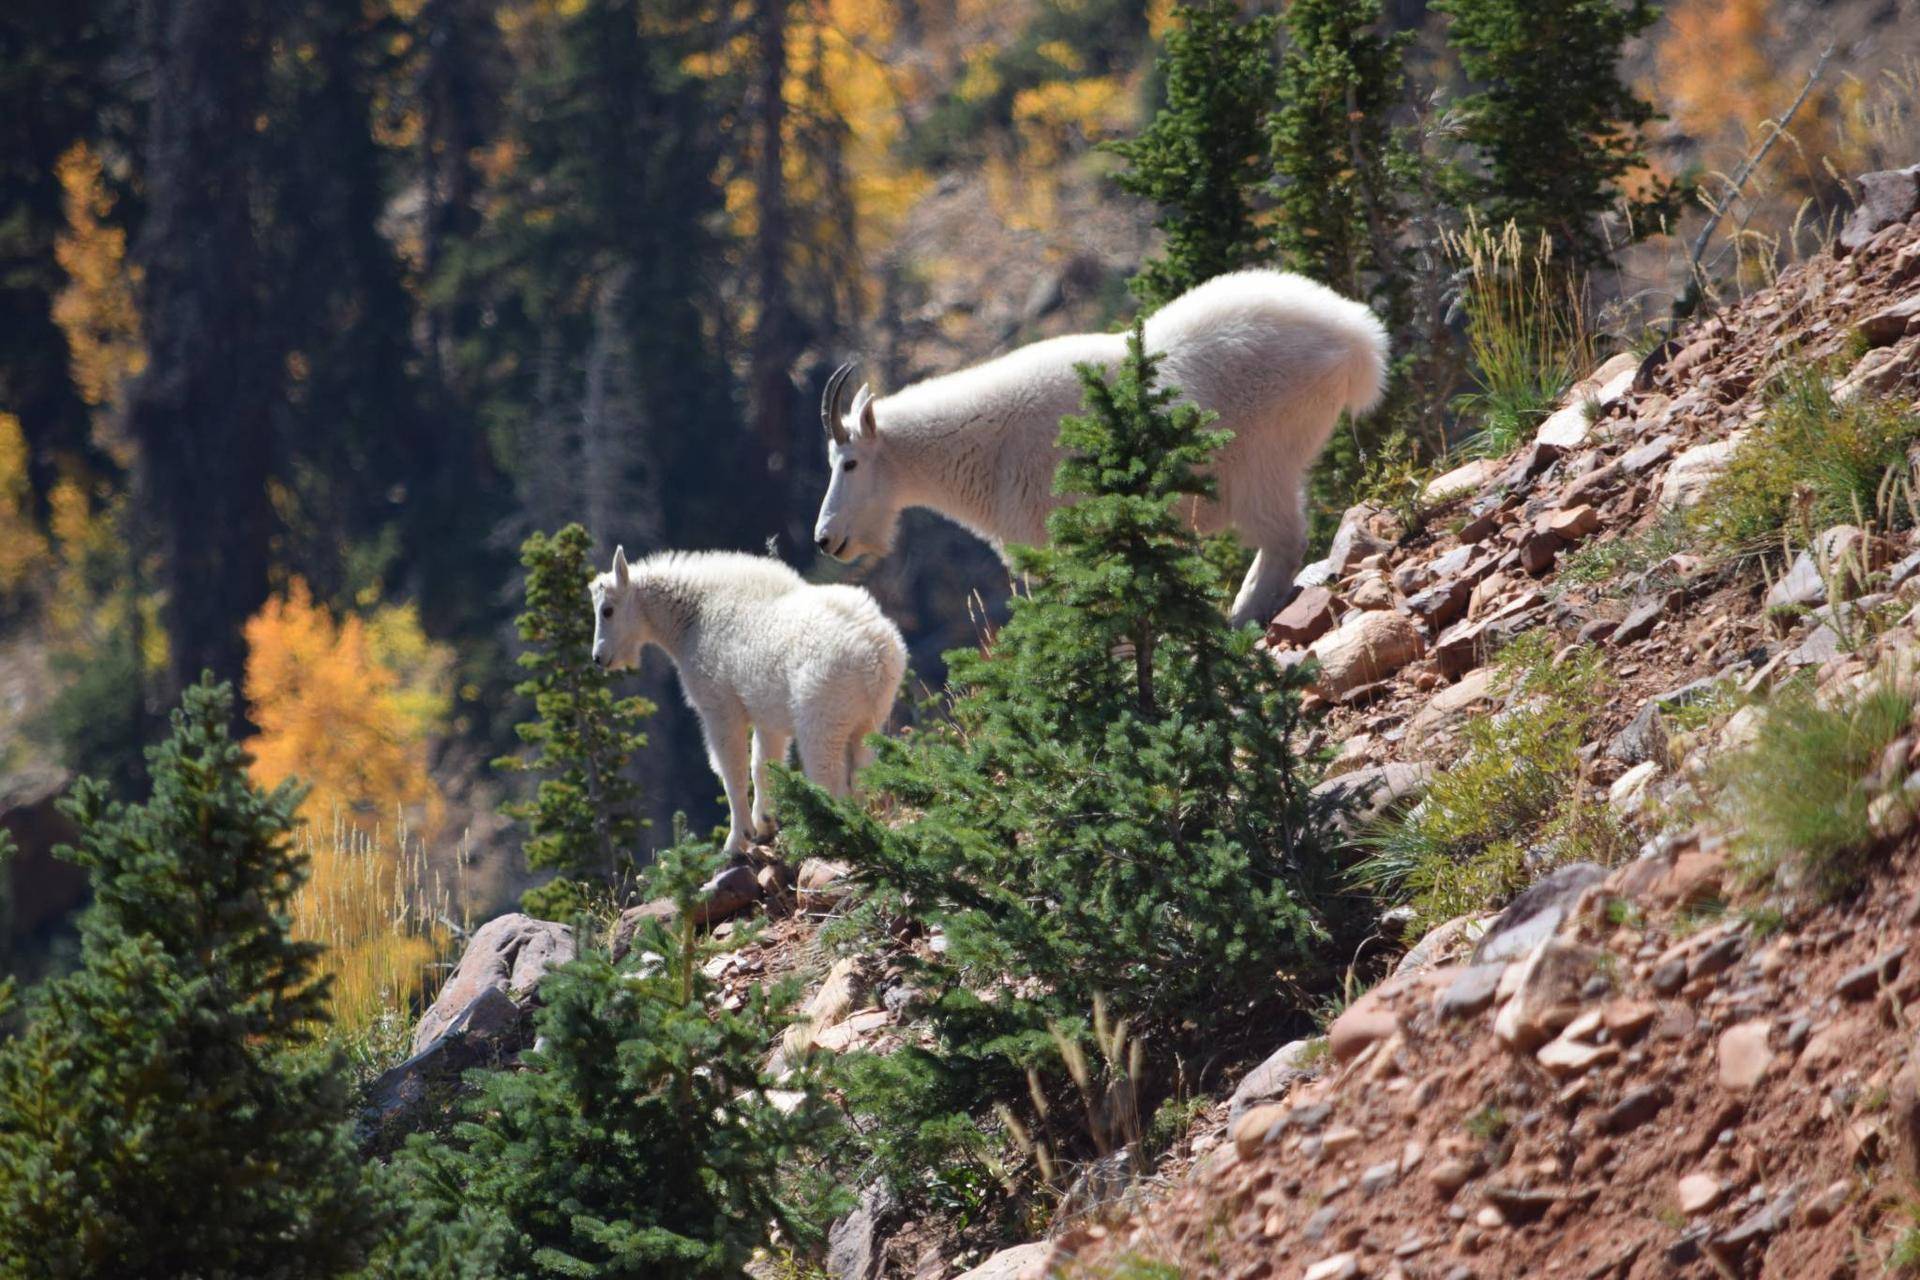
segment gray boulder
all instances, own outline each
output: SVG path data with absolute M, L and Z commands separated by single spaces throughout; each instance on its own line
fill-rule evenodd
M 881 1230 L 883 1223 L 896 1209 L 896 1201 L 883 1182 L 876 1182 L 864 1190 L 855 1209 L 837 1220 L 829 1230 L 825 1271 L 834 1280 L 877 1280 L 885 1258 Z
M 1317 817 L 1331 824 L 1338 833 L 1349 837 L 1383 817 L 1396 806 L 1413 803 L 1423 794 L 1432 776 L 1432 767 L 1422 762 L 1392 762 L 1357 769 L 1326 780 L 1312 789 L 1310 803 Z
M 1561 866 L 1516 896 L 1476 945 L 1471 961 L 1477 965 L 1523 958 L 1555 935 L 1586 888 L 1604 881 L 1607 871 L 1595 863 L 1582 861 Z
M 536 919 L 518 912 L 490 920 L 473 935 L 456 969 L 416 1027 L 413 1039 L 414 1052 L 420 1053 L 458 1022 L 471 1006 L 491 990 L 519 1003 L 530 1001 L 538 984 L 550 970 L 573 959 L 576 953 L 572 930 L 568 926 Z
M 440 1034 L 405 1061 L 383 1073 L 369 1085 L 359 1124 L 361 1145 L 379 1152 L 397 1146 L 397 1136 L 417 1127 L 416 1119 L 463 1088 L 463 1074 L 471 1069 L 501 1064 L 529 1046 L 532 1038 L 530 1010 L 514 1001 L 501 987 L 484 987 Z
M 1884 228 L 1905 220 L 1920 209 L 1920 164 L 1903 169 L 1864 174 L 1858 178 L 1859 200 L 1837 239 L 1842 252 L 1852 252 L 1861 249 Z
M 1230 1099 L 1229 1128 L 1245 1112 L 1255 1106 L 1280 1100 L 1298 1084 L 1312 1076 L 1306 1064 L 1311 1061 L 1317 1046 L 1324 1046 L 1324 1038 L 1296 1040 L 1285 1044 L 1243 1078 Z

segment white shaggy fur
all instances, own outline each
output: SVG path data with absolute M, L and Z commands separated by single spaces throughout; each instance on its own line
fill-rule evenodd
M 1145 322 L 1146 349 L 1166 354 L 1159 375 L 1236 434 L 1215 460 L 1219 497 L 1192 512 L 1197 529 L 1209 533 L 1232 527 L 1258 552 L 1231 611 L 1234 622 L 1264 621 L 1279 607 L 1297 572 L 1306 542 L 1306 476 L 1343 410 L 1362 414 L 1377 405 L 1386 384 L 1387 336 L 1371 310 L 1299 275 L 1249 270 L 1219 277 L 1171 302 Z M 1126 336 L 1119 333 L 1068 336 L 1035 343 L 975 368 L 923 382 L 877 400 L 863 386 L 849 411 L 829 423 L 830 484 L 816 523 L 816 542 L 827 553 L 841 559 L 890 551 L 902 509 L 926 506 L 956 521 L 995 545 L 1045 543 L 1048 512 L 1072 499 L 1053 493 L 1059 420 L 1082 406 L 1075 364 L 1089 362 L 1112 368 L 1125 356 Z
M 615 670 L 636 666 L 646 645 L 657 645 L 675 662 L 686 698 L 701 720 L 711 764 L 723 783 L 730 810 L 729 848 L 746 848 L 752 836 L 770 836 L 773 828 L 765 765 L 783 759 L 796 737 L 805 776 L 835 795 L 847 794 L 869 754 L 863 739 L 886 725 L 908 658 L 900 632 L 866 591 L 857 587 L 808 585 L 796 572 L 770 557 L 733 553 L 661 553 L 630 566 L 620 548 L 609 571 L 590 585 L 595 614 L 594 662 Z M 749 753 L 752 782 L 751 828 L 745 822 Z

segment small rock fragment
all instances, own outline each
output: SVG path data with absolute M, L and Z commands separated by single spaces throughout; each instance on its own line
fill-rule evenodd
M 1725 1189 L 1717 1179 L 1708 1174 L 1696 1173 L 1679 1179 L 1677 1190 L 1680 1211 L 1690 1217 L 1710 1211 L 1720 1201 Z
M 1836 993 L 1846 1000 L 1864 999 L 1873 995 L 1884 986 L 1892 983 L 1899 975 L 1907 949 L 1905 945 L 1899 945 L 1870 961 L 1849 971 L 1841 977 L 1836 985 Z
M 1672 1096 L 1663 1085 L 1645 1085 L 1630 1091 L 1602 1117 L 1599 1126 L 1602 1132 L 1616 1135 L 1629 1132 L 1652 1120 L 1667 1104 Z
M 1773 1060 L 1773 1054 L 1767 1043 L 1771 1023 L 1761 1020 L 1754 1020 L 1735 1025 L 1722 1033 L 1718 1043 L 1718 1068 L 1720 1084 L 1729 1090 L 1746 1091 L 1755 1087 L 1764 1079 Z
M 1303 1274 L 1302 1280 L 1357 1280 L 1363 1274 L 1355 1254 L 1349 1252 L 1331 1256 L 1309 1266 Z

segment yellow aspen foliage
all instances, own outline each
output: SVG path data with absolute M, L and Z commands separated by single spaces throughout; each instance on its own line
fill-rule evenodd
M 908 103 L 924 86 L 885 55 L 887 46 L 897 38 L 895 7 L 884 0 L 827 0 L 824 14 L 812 26 L 813 41 L 805 43 L 806 55 L 794 64 L 795 77 L 805 76 L 814 60 L 821 64 L 816 82 L 827 87 L 833 114 L 846 123 L 849 141 L 846 158 L 852 177 L 856 207 L 860 216 L 860 249 L 876 250 L 931 182 L 925 173 L 899 159 Z
M 1124 134 L 1132 125 L 1134 95 L 1127 81 L 1110 75 L 1050 81 L 1015 94 L 1012 105 L 1016 153 L 991 156 L 986 173 L 990 196 L 1011 225 L 1025 229 L 1043 229 L 1054 224 L 1062 166 L 1097 143 Z
M 391 826 L 399 815 L 431 835 L 443 803 L 427 771 L 427 739 L 433 725 L 418 685 L 412 690 L 380 656 L 397 652 L 394 633 L 419 630 L 408 614 L 393 615 L 381 630 L 386 636 L 377 647 L 370 626 L 357 615 L 336 620 L 297 578 L 282 597 L 270 600 L 245 626 L 248 654 L 244 682 L 250 716 L 261 731 L 247 744 L 254 757 L 253 776 L 266 787 L 296 775 L 312 786 L 301 813 L 315 829 L 325 829 L 337 812 L 359 827 Z M 423 660 L 415 671 L 431 670 L 424 684 L 444 683 L 442 667 Z
M 20 421 L 15 415 L 0 412 L 0 593 L 14 593 L 46 562 L 49 547 L 45 538 L 36 526 L 32 507 L 26 443 Z
M 269 601 L 245 627 L 248 653 L 244 684 L 250 715 L 260 730 L 246 745 L 254 757 L 250 773 L 265 787 L 296 776 L 312 786 L 301 812 L 311 873 L 292 906 L 295 936 L 326 943 L 335 1020 L 352 1034 L 405 1010 L 426 969 L 452 945 L 440 923 L 449 895 L 431 884 L 415 829 L 431 838 L 444 805 L 427 769 L 427 740 L 443 721 L 449 704 L 450 654 L 424 636 L 412 606 L 389 606 L 337 619 L 295 578 L 283 596 Z
M 1149 37 L 1156 42 L 1163 40 L 1174 25 L 1174 15 L 1178 0 L 1148 0 L 1147 15 Z
M 132 446 L 115 428 L 124 388 L 144 370 L 147 361 L 134 294 L 139 278 L 138 268 L 128 262 L 125 231 L 107 221 L 114 206 L 99 159 L 84 142 L 74 144 L 58 161 L 55 172 L 62 187 L 67 228 L 56 237 L 55 255 L 70 282 L 54 299 L 52 316 L 67 338 L 73 381 L 86 403 L 103 412 L 95 413 L 95 441 L 123 467 L 132 465 Z
M 923 74 L 892 54 L 899 35 L 897 8 L 883 0 L 814 0 L 791 11 L 786 27 L 787 74 L 784 82 L 783 167 L 787 203 L 794 216 L 792 258 L 826 279 L 851 278 L 866 287 L 864 275 L 845 271 L 846 247 L 839 245 L 832 216 L 841 202 L 840 182 L 852 207 L 856 253 L 862 258 L 879 254 L 902 219 L 931 183 L 926 173 L 902 158 L 905 123 L 912 105 L 929 91 Z M 756 233 L 757 193 L 748 164 L 724 179 L 725 202 L 733 232 L 745 242 Z M 688 60 L 695 74 L 716 75 L 748 69 L 756 53 L 752 38 L 743 35 L 718 54 Z M 831 137 L 839 149 L 832 163 L 822 164 L 817 140 Z M 809 223 L 807 210 L 821 215 Z

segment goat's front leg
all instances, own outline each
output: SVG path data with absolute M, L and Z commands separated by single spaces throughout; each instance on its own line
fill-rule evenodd
M 784 763 L 791 737 L 756 726 L 752 738 L 752 766 L 753 796 L 752 814 L 753 834 L 762 841 L 770 840 L 777 829 L 772 812 L 772 800 L 766 766 L 771 762 Z
M 749 813 L 749 725 L 744 708 L 735 703 L 699 706 L 710 763 L 722 782 L 729 808 L 728 851 L 745 851 L 752 846 L 751 834 L 743 820 Z

